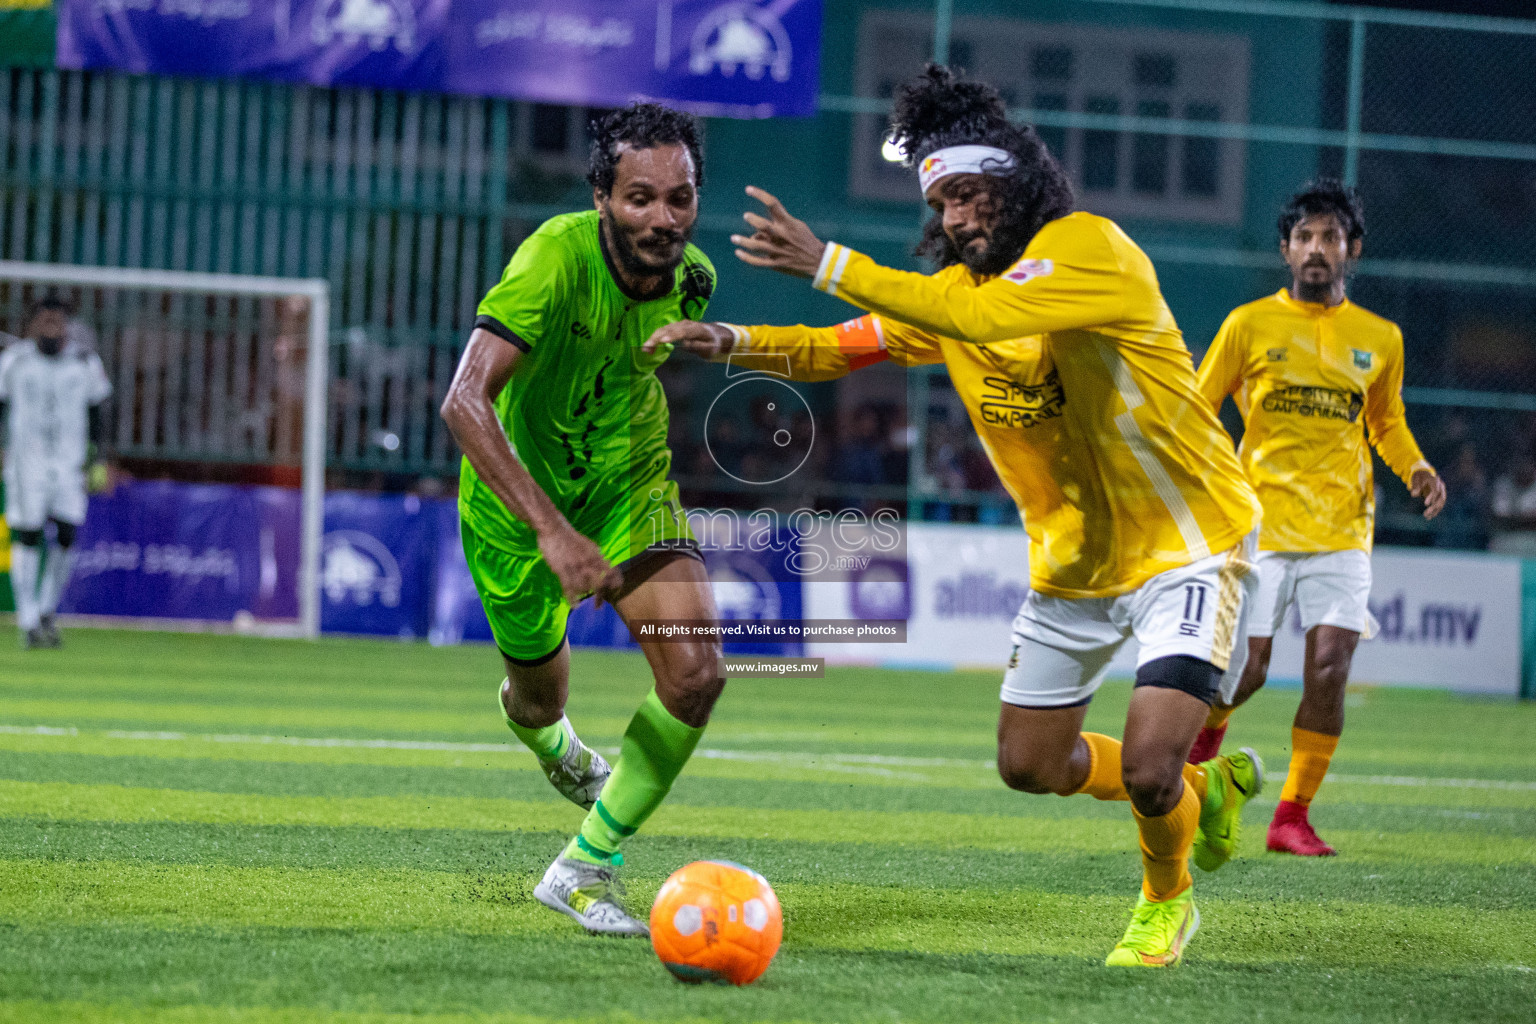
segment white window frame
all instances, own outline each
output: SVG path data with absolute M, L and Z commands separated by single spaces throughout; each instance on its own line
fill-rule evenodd
M 1016 106 L 1032 107 L 1038 92 L 1059 91 L 1066 95 L 1068 112 L 1085 112 L 1089 98 L 1107 95 L 1118 100 L 1121 114 L 1135 116 L 1139 101 L 1167 101 L 1172 119 L 1185 119 L 1190 104 L 1216 104 L 1223 122 L 1248 122 L 1251 60 L 1249 37 L 1239 34 L 1110 27 L 1003 19 L 961 18 L 954 21 L 953 42 L 973 55 L 975 77 L 1014 91 Z M 1066 128 L 1066 153 L 1059 154 L 1078 194 L 1080 207 L 1109 217 L 1235 225 L 1242 221 L 1246 178 L 1247 143 L 1237 139 L 1212 140 L 1217 148 L 1217 192 L 1210 198 L 1187 195 L 1181 190 L 1186 136 L 1150 136 L 1168 140 L 1167 192 L 1156 196 L 1135 191 L 1131 182 L 1136 133 L 1116 132 L 1117 180 L 1115 189 L 1085 189 L 1083 182 L 1084 136 L 1092 129 Z M 855 91 L 861 96 L 878 97 L 883 79 L 890 81 L 892 68 L 908 69 L 897 80 L 915 75 L 931 45 L 931 19 L 921 13 L 870 9 L 861 17 Z M 885 170 L 878 152 L 884 116 L 855 115 L 850 152 L 849 192 L 856 199 L 911 201 L 918 199 L 915 177 L 911 171 Z M 1073 72 L 1069 82 L 1034 81 L 1029 70 L 1035 50 L 1056 45 L 1073 51 Z M 1177 61 L 1176 83 L 1170 88 L 1136 86 L 1133 65 L 1138 54 L 1171 54 Z M 1005 54 L 1019 65 L 1017 75 L 1006 74 Z

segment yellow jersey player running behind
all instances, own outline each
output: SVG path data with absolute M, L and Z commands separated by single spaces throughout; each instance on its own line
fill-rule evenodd
M 1195 387 L 1193 364 L 1144 253 L 1110 220 L 1073 210 L 1071 184 L 1031 128 L 1010 124 L 997 90 L 933 66 L 898 93 L 893 129 L 934 211 L 922 250 L 944 268 L 930 276 L 888 269 L 842 245 L 822 242 L 765 191 L 749 189 L 770 215 L 746 214 L 756 233 L 732 238 L 743 261 L 793 274 L 872 313 L 834 328 L 676 324 L 658 331 L 647 344 L 677 343 L 717 359 L 727 351 L 785 354 L 800 379 L 827 379 L 881 358 L 906 366 L 944 362 L 1001 479 L 1019 506 L 1030 541 L 1031 590 L 1017 617 L 1001 697 L 998 764 L 1003 781 L 1017 790 L 1130 801 L 1140 834 L 1145 882 L 1129 927 L 1106 961 L 1112 965 L 1161 967 L 1176 964 L 1199 923 L 1186 861 L 1199 830 L 1206 836 L 1211 868 L 1230 855 L 1241 804 L 1262 785 L 1262 768 L 1250 752 L 1195 767 L 1182 763 L 1231 662 L 1259 508 L 1229 439 Z M 1132 635 L 1140 642 L 1139 664 L 1123 740 L 1081 731 L 1087 707 L 1116 651 Z
M 1374 631 L 1366 600 L 1370 592 L 1374 497 L 1368 439 L 1433 519 L 1445 502 L 1445 486 L 1423 456 L 1406 423 L 1402 401 L 1403 343 L 1398 326 L 1348 301 L 1345 287 L 1352 263 L 1360 256 L 1364 227 L 1359 197 L 1333 179 L 1318 179 L 1292 198 L 1279 217 L 1280 250 L 1293 276 L 1288 288 L 1235 309 L 1222 325 L 1199 370 L 1200 389 L 1214 410 L 1231 393 L 1246 423 L 1239 455 L 1264 507 L 1259 559 L 1259 597 L 1249 618 L 1248 663 L 1233 700 L 1215 705 L 1190 758 L 1216 756 L 1231 712 L 1265 684 L 1274 635 L 1294 603 L 1306 636 L 1302 699 L 1293 723 L 1290 770 L 1267 839 L 1269 850 L 1316 857 L 1336 852 L 1318 837 L 1308 819 L 1308 809 L 1323 780 L 1343 728 L 1345 687 L 1357 642 Z

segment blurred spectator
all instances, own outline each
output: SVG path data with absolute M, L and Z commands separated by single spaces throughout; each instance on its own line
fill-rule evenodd
M 862 405 L 854 413 L 849 424 L 848 435 L 839 446 L 833 459 L 832 474 L 839 483 L 862 485 L 876 485 L 888 482 L 885 471 L 885 447 L 879 415 L 872 406 Z
M 1492 550 L 1536 558 L 1536 447 L 1527 442 L 1519 448 L 1507 472 L 1496 481 L 1493 487 L 1491 506 L 1497 531 L 1490 545 Z
M 740 475 L 740 468 L 746 447 L 739 424 L 733 416 L 723 415 L 711 418 L 707 450 L 703 451 L 704 459 L 696 461 L 697 471 L 712 475 L 724 470 L 734 475 Z
M 1471 441 L 1463 440 L 1453 456 L 1443 461 L 1441 470 L 1448 490 L 1447 504 L 1439 517 L 1430 522 L 1434 546 L 1444 548 L 1481 549 L 1487 547 L 1489 541 L 1488 524 L 1490 493 L 1485 472 L 1478 459 L 1476 447 Z
M 1452 410 L 1442 417 L 1436 428 L 1425 432 L 1424 452 L 1427 459 L 1436 467 L 1450 466 L 1459 458 L 1463 446 L 1472 439 L 1471 426 L 1465 414 L 1459 410 Z

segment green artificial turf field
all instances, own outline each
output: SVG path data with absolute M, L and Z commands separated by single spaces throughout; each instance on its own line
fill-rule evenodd
M 764 979 L 748 989 L 682 987 L 657 964 L 646 942 L 591 938 L 532 900 L 530 889 L 582 815 L 555 794 L 499 721 L 493 651 L 334 639 L 315 644 L 242 638 L 71 631 L 64 651 L 21 653 L 5 635 L 0 658 L 0 1021 L 465 1021 L 472 1020 L 983 1021 L 1531 1021 L 1536 992 L 1536 707 L 1375 688 L 1352 695 L 1349 727 L 1313 820 L 1343 855 L 1314 862 L 1262 853 L 1263 831 L 1283 774 L 1296 690 L 1266 690 L 1234 720 L 1228 743 L 1255 744 L 1268 761 L 1273 786 L 1249 809 L 1244 849 L 1221 873 L 1195 878 L 1204 924 L 1181 968 L 1167 972 L 1109 970 L 1100 964 L 1127 921 L 1140 877 L 1134 829 L 1127 806 L 1008 792 L 992 772 L 996 676 L 836 669 L 820 680 L 732 682 L 700 750 L 666 804 L 627 849 L 631 904 L 643 912 L 665 875 L 693 858 L 731 858 L 760 869 L 776 887 L 787 915 L 784 948 Z M 583 651 L 575 655 L 570 716 L 590 743 L 612 748 L 649 682 L 639 656 Z M 1118 736 L 1129 687 L 1106 685 L 1088 723 Z

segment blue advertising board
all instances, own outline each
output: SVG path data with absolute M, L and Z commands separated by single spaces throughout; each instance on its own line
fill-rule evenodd
M 247 616 L 256 622 L 297 618 L 297 573 L 300 543 L 300 492 L 291 489 L 151 481 L 123 483 L 111 493 L 93 496 L 77 541 L 75 567 L 60 610 L 66 613 L 229 622 Z M 433 643 L 488 642 L 493 639 L 460 546 L 457 503 L 453 500 L 336 491 L 326 494 L 321 562 L 321 621 L 324 632 L 430 639 Z M 766 550 L 706 547 L 704 554 L 721 619 L 737 621 L 798 620 L 802 613 L 802 581 L 792 567 L 800 541 L 794 529 L 780 528 Z M 613 608 L 586 600 L 572 611 L 567 634 L 574 646 L 637 647 Z M 727 654 L 797 655 L 803 646 L 798 642 L 726 643 Z
M 813 115 L 819 79 L 822 0 L 411 0 L 58 0 L 57 62 L 61 67 L 210 77 L 244 76 L 329 86 L 346 85 L 504 97 L 570 105 L 613 107 L 641 98 L 662 101 L 705 115 L 748 118 Z
M 152 481 L 122 484 L 110 494 L 92 496 L 88 515 L 77 536 L 75 566 L 60 609 L 66 613 L 229 621 L 242 612 L 258 619 L 296 619 L 300 495 L 296 490 L 274 487 L 241 487 Z
M 452 502 L 428 502 L 415 495 L 379 495 L 339 491 L 326 494 L 321 566 L 321 619 L 322 631 L 393 636 L 406 639 L 427 637 L 435 549 L 437 506 Z

